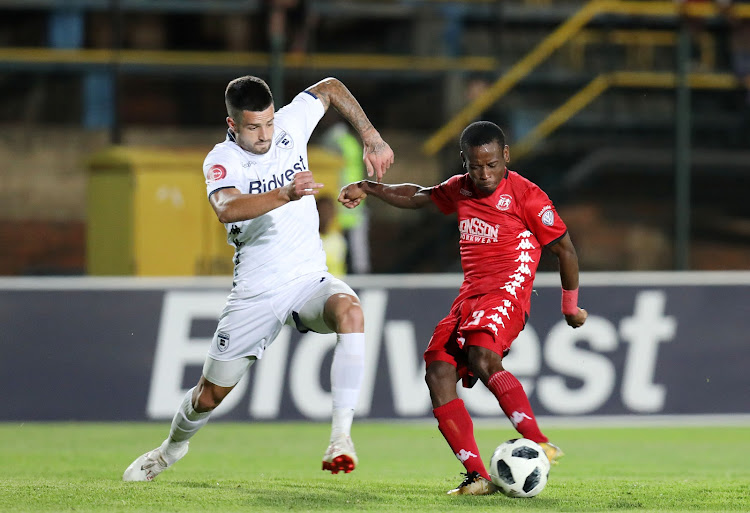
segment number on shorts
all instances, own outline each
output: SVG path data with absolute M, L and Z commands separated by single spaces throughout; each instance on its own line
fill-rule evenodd
M 471 322 L 467 323 L 467 327 L 468 326 L 478 325 L 481 321 L 481 320 L 484 315 L 484 310 L 478 310 L 471 313 L 474 318 Z

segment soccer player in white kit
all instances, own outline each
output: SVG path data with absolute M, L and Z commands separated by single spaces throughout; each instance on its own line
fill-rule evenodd
M 207 422 L 210 415 L 279 334 L 284 324 L 321 333 L 338 333 L 331 372 L 333 412 L 330 444 L 323 457 L 322 470 L 351 472 L 359 462 L 349 433 L 364 371 L 364 318 L 357 294 L 348 286 L 328 273 L 318 229 L 318 215 L 314 196 L 323 185 L 315 181 L 308 162 L 307 144 L 312 132 L 331 104 L 358 132 L 364 145 L 364 159 L 369 175 L 380 179 L 393 161 L 393 153 L 344 84 L 334 78 L 326 78 L 297 95 L 289 104 L 275 112 L 271 92 L 264 80 L 248 75 L 229 82 L 225 94 L 228 130 L 227 138 L 208 153 L 203 166 L 209 201 L 221 222 L 226 226 L 229 244 L 235 247 L 233 287 L 212 340 L 198 384 L 187 392 L 172 421 L 169 435 L 160 446 L 136 459 L 124 472 L 124 481 L 149 481 L 187 454 L 189 439 Z

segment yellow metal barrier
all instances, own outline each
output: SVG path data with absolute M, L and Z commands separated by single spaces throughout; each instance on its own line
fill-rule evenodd
M 595 99 L 611 87 L 636 88 L 676 88 L 677 76 L 673 73 L 637 72 L 614 72 L 599 76 L 555 110 L 543 121 L 533 129 L 520 141 L 513 146 L 513 155 L 517 158 L 521 158 L 530 152 L 536 145 L 588 105 Z M 688 83 L 691 88 L 704 89 L 731 89 L 739 87 L 739 82 L 733 74 L 695 73 L 688 76 Z
M 578 70 L 583 70 L 584 54 L 588 46 L 598 44 L 612 44 L 626 47 L 627 51 L 626 61 L 629 67 L 637 67 L 650 68 L 653 64 L 653 48 L 658 47 L 674 47 L 677 43 L 677 34 L 670 30 L 630 30 L 622 29 L 609 31 L 599 30 L 582 30 L 572 38 L 567 48 L 567 53 L 571 67 Z M 700 65 L 702 71 L 709 71 L 715 67 L 716 43 L 714 36 L 706 31 L 696 35 L 700 53 Z
M 112 64 L 141 66 L 174 67 L 186 66 L 212 68 L 227 68 L 268 67 L 272 64 L 270 54 L 258 52 L 208 52 L 186 51 L 132 50 L 115 51 L 107 49 L 61 49 L 14 47 L 0 48 L 0 63 L 69 64 L 102 65 Z M 494 57 L 430 57 L 371 54 L 314 54 L 288 53 L 283 56 L 284 67 L 292 69 L 354 70 L 433 71 L 490 71 L 496 69 L 499 63 Z
M 465 126 L 483 111 L 495 103 L 556 50 L 578 33 L 595 17 L 601 14 L 616 14 L 636 16 L 675 17 L 683 13 L 695 17 L 713 17 L 720 14 L 720 9 L 712 3 L 690 3 L 680 6 L 673 2 L 659 1 L 593 0 L 588 3 L 545 38 L 528 54 L 515 64 L 484 93 L 468 104 L 425 142 L 422 149 L 425 154 L 434 155 L 452 138 L 456 137 Z M 731 16 L 742 18 L 750 18 L 750 4 L 738 4 L 731 7 L 729 11 Z
M 566 21 L 542 41 L 528 54 L 515 64 L 499 79 L 482 94 L 466 106 L 425 142 L 422 149 L 428 155 L 434 155 L 452 138 L 456 136 L 463 128 L 483 111 L 492 105 L 542 62 L 567 41 L 594 17 L 601 12 L 600 0 L 593 0 Z

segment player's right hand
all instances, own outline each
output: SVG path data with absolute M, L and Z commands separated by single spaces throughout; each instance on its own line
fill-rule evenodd
M 354 208 L 359 205 L 361 201 L 365 199 L 367 195 L 362 188 L 359 182 L 355 182 L 347 185 L 342 188 L 337 200 L 347 208 Z
M 324 184 L 315 182 L 311 171 L 302 171 L 295 174 L 291 182 L 284 187 L 286 193 L 290 201 L 296 201 L 307 195 L 314 195 L 318 193 L 318 190 L 322 188 Z
M 587 310 L 579 307 L 577 313 L 573 315 L 565 315 L 565 318 L 568 325 L 574 328 L 581 327 L 585 322 L 588 316 Z
M 366 167 L 367 175 L 371 178 L 374 174 L 378 183 L 382 182 L 382 179 L 388 169 L 394 161 L 394 153 L 390 146 L 377 133 L 376 137 L 367 140 L 363 140 L 364 149 L 363 150 L 363 160 Z

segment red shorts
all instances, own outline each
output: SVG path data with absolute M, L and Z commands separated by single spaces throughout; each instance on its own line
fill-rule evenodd
M 523 310 L 509 299 L 507 295 L 500 293 L 492 293 L 467 298 L 460 302 L 454 303 L 448 316 L 441 320 L 436 327 L 424 355 L 426 366 L 435 361 L 444 361 L 456 367 L 459 375 L 464 381 L 465 387 L 471 375 L 467 366 L 467 350 L 469 345 L 478 345 L 504 356 L 525 325 L 526 316 Z M 489 334 L 491 338 L 477 336 L 474 342 L 469 335 L 473 331 L 479 331 Z

